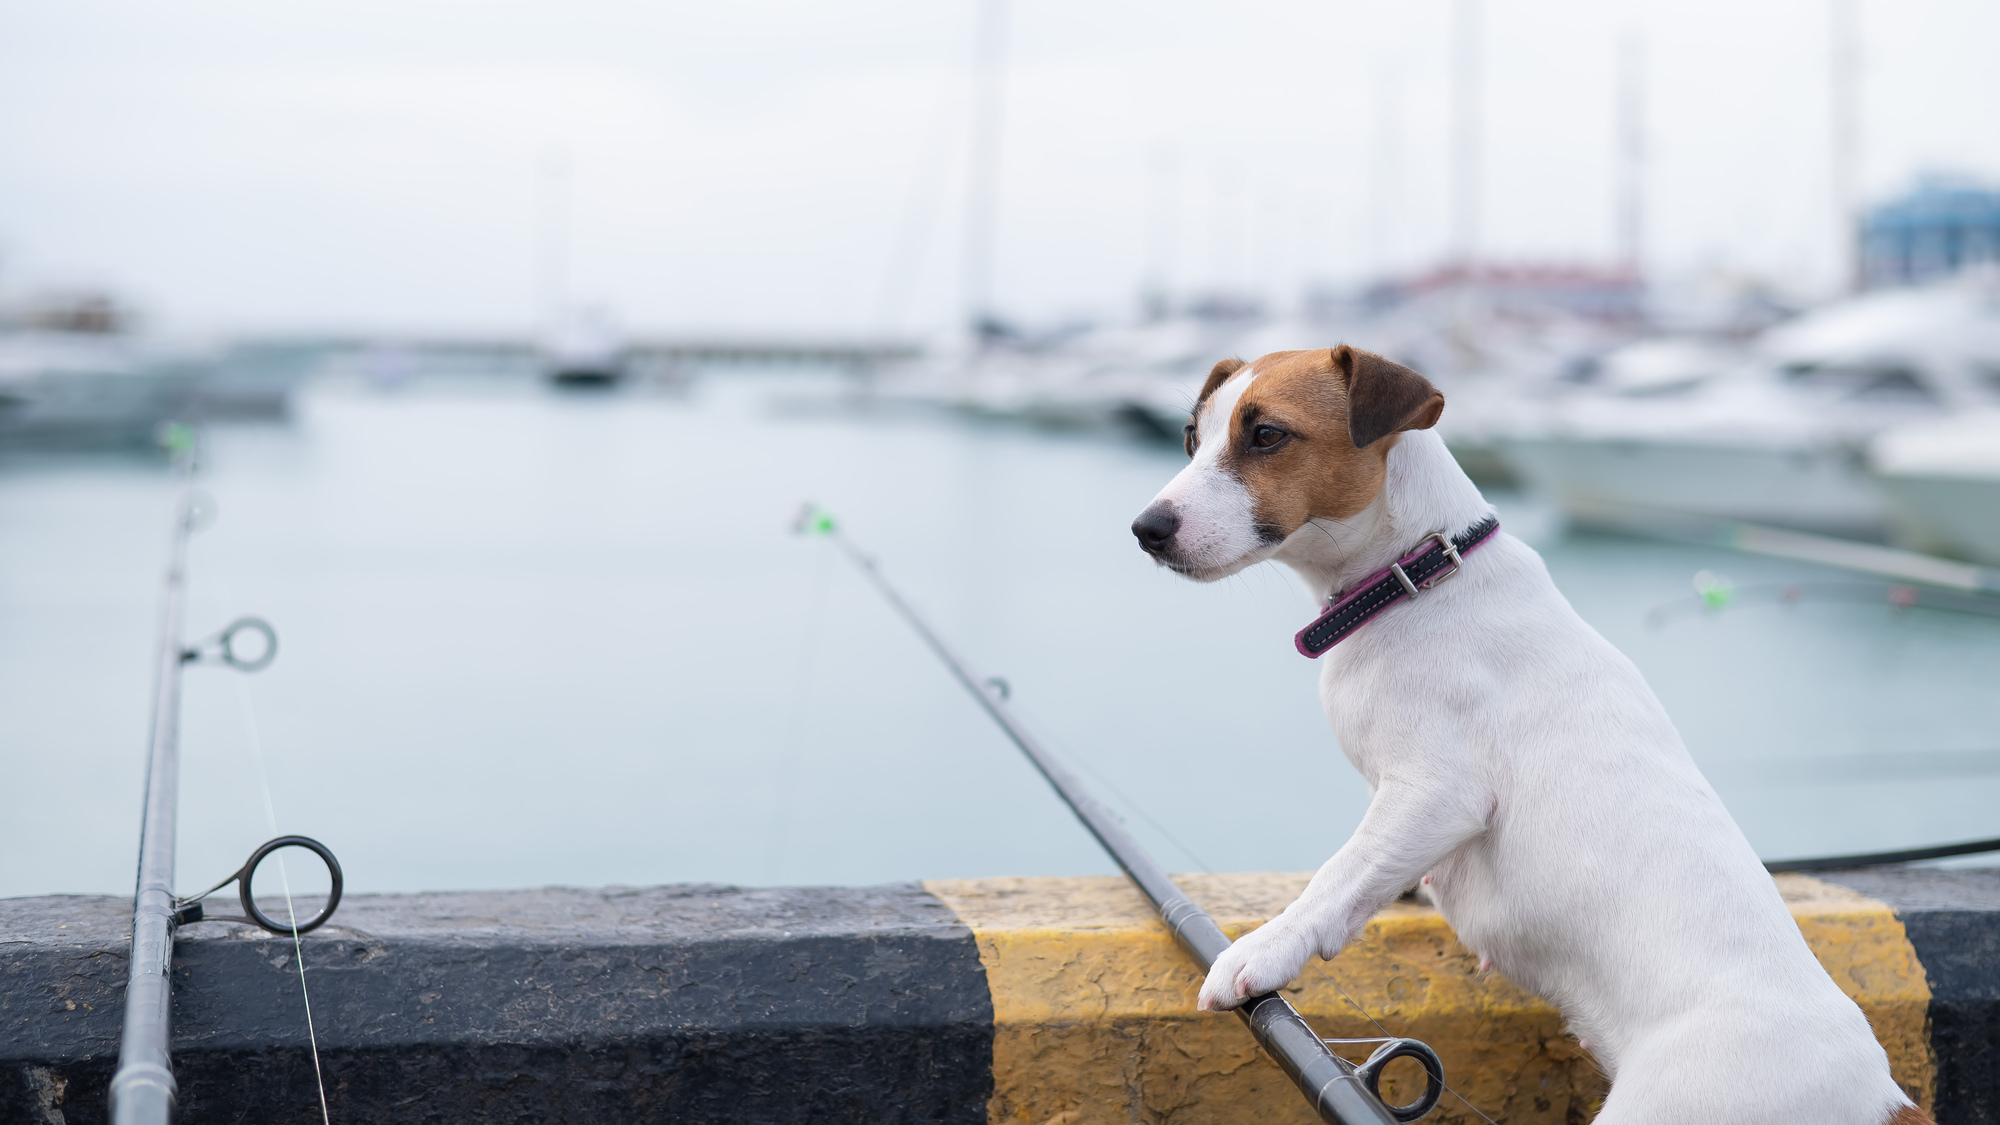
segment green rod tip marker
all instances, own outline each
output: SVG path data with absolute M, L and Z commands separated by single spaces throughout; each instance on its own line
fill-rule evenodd
M 194 428 L 186 424 L 173 421 L 167 421 L 160 424 L 155 434 L 158 444 L 169 453 L 177 456 L 185 454 L 192 450 L 195 444 L 196 436 Z
M 836 523 L 830 513 L 811 502 L 805 502 L 801 506 L 793 522 L 793 531 L 797 534 L 809 534 L 830 535 L 836 531 Z
M 1694 576 L 1693 583 L 1695 590 L 1709 608 L 1718 609 L 1726 607 L 1733 601 L 1736 591 L 1733 583 L 1724 577 L 1703 569 Z

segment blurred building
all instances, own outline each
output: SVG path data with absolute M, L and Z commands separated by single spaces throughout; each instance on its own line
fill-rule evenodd
M 1864 217 L 1861 230 L 1863 278 L 1868 287 L 1921 283 L 1947 275 L 1973 264 L 2000 261 L 2000 191 L 1960 177 L 1933 176 L 1922 179 L 1911 193 L 1877 206 Z
M 41 293 L 18 303 L 0 302 L 0 330 L 9 329 L 71 334 L 110 335 L 128 331 L 133 327 L 135 318 L 132 309 L 107 294 L 91 291 Z

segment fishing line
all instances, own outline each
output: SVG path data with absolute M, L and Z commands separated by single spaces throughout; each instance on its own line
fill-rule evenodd
M 1321 977 L 1334 987 L 1341 996 L 1378 1030 L 1391 1040 L 1395 1038 L 1381 1022 L 1374 1017 L 1356 1000 L 1319 963 L 1319 959 L 1311 958 L 1308 962 Z M 1489 1125 L 1499 1124 L 1440 1078 L 1439 1085 Z M 1381 1042 L 1385 1040 L 1371 1038 L 1351 1039 L 1322 1039 L 1328 1043 L 1358 1043 Z
M 1213 869 L 1159 821 L 1150 815 L 1143 806 L 1126 795 L 1110 777 L 1084 757 L 1077 754 L 1072 747 L 1063 740 L 1049 733 L 1049 727 L 1036 719 L 1034 712 L 1019 704 L 1015 704 L 1015 709 L 1039 737 L 1054 744 L 1067 760 L 1075 763 L 1097 780 L 1134 814 L 1160 834 L 1164 839 L 1186 855 L 1202 872 L 1213 874 Z
M 1110 779 L 1084 759 L 1080 758 L 1059 741 L 1055 740 L 1068 759 L 1077 763 L 1093 775 L 1138 816 L 1191 858 L 1204 873 L 1213 874 L 1213 870 L 1150 815 L 1141 805 L 1122 793 Z M 1322 1038 L 1322 1042 L 1329 1044 L 1378 1044 L 1398 1039 L 1321 966 L 1320 958 L 1312 957 L 1308 962 L 1315 971 L 1335 989 L 1343 999 L 1381 1033 L 1382 1037 L 1350 1038 Z M 1444 1081 L 1440 1080 L 1441 1087 L 1489 1125 L 1497 1125 L 1495 1121 Z M 1033 717 L 1017 704 L 1015 708 Z
M 1063 740 L 1049 733 L 1050 728 L 1039 720 L 1033 711 L 1017 703 L 1013 706 L 1026 725 L 1033 727 L 1038 737 L 1055 744 L 1068 760 L 1078 765 L 1107 789 L 1128 809 L 1194 862 L 1201 871 L 1212 873 L 1212 869 L 1195 853 L 1141 805 L 1126 795 L 1112 779 Z M 803 696 L 810 687 L 808 675 L 816 650 L 825 604 L 832 552 L 837 546 L 830 542 L 822 553 L 814 598 L 809 604 L 809 616 L 803 647 L 805 658 L 802 662 L 799 701 L 795 706 L 791 726 L 796 729 L 799 712 L 803 709 Z M 818 509 L 807 502 L 794 522 L 794 532 L 809 530 Z M 1011 684 L 998 677 L 991 677 L 988 684 L 1011 701 Z
M 1202 858 L 1194 854 L 1194 850 L 1185 845 L 1148 812 L 1145 807 L 1118 789 L 1118 785 L 1085 758 L 1078 755 L 1060 739 L 1048 736 L 1048 727 L 1036 719 L 1033 713 L 1018 703 L 1012 703 L 1012 694 L 1009 690 L 1006 694 L 1016 713 L 1036 729 L 1036 734 L 1056 744 L 1056 748 L 1070 761 L 1081 767 L 1106 787 L 1114 797 L 1142 821 L 1146 821 L 1158 833 L 1193 861 L 1196 866 L 1209 875 L 1214 875 L 1214 869 L 1202 862 Z M 1320 1036 L 1320 1043 L 1389 1043 L 1401 1038 L 1391 1034 L 1387 1027 L 1382 1027 L 1382 1021 L 1368 1014 L 1368 1010 L 1342 987 L 1321 965 L 1317 956 L 1307 960 L 1312 969 L 1346 1001 L 1381 1033 L 1383 1037 L 1369 1037 L 1365 1039 L 1328 1039 Z M 1440 1077 L 1439 1085 L 1444 1088 L 1444 1092 L 1454 1097 L 1489 1125 L 1498 1125 L 1486 1112 L 1466 1100 L 1466 1096 L 1454 1089 Z
M 323 1066 L 319 1053 L 303 954 L 302 936 L 283 848 L 279 847 L 270 853 L 277 863 L 286 907 L 286 920 L 291 931 L 314 1070 L 316 1089 L 323 1125 L 330 1125 L 330 1109 L 324 1086 Z M 267 828 L 274 838 L 280 836 L 275 807 L 254 699 L 247 675 L 235 678 L 243 730 L 249 746 L 264 809 Z M 258 619 L 266 649 L 253 661 L 242 662 L 246 667 L 261 669 L 276 656 L 276 635 Z M 230 600 L 227 579 L 219 574 L 209 579 L 224 603 Z M 241 876 L 243 898 L 250 898 L 253 872 L 247 868 Z M 205 504 L 205 515 L 209 523 L 213 521 L 217 506 L 211 496 Z M 222 648 L 226 659 L 237 660 L 226 638 Z M 228 638 L 234 634 L 226 630 L 221 636 Z
M 1704 569 L 1692 577 L 1696 595 L 1656 605 L 1646 616 L 1647 625 L 1657 629 L 1679 618 L 1714 615 L 1752 606 L 1791 606 L 1808 603 L 1891 606 L 1898 613 L 1919 608 L 1988 619 L 2000 617 L 2000 599 L 1987 594 L 1971 594 L 1925 586 L 1844 581 L 1802 581 L 1762 583 L 1739 586 L 1721 575 Z M 2000 851 L 2000 838 L 1994 838 L 1887 851 L 1764 861 L 1763 866 L 1773 874 L 1884 866 Z
M 303 955 L 302 939 L 282 848 L 273 853 L 279 869 L 294 946 L 314 1068 L 317 1091 L 324 1125 L 330 1125 L 330 1114 L 324 1087 L 323 1071 L 318 1049 Z M 249 739 L 265 809 L 268 829 L 275 837 L 279 831 L 254 704 L 247 679 L 239 677 L 237 682 L 246 732 Z
M 1757 583 L 1738 586 L 1726 577 L 1704 570 L 1694 576 L 1695 595 L 1662 603 L 1646 612 L 1646 624 L 1657 629 L 1678 619 L 1714 615 L 1723 611 L 1760 606 L 1789 606 L 1809 603 L 1889 606 L 1898 611 L 1920 608 L 1975 617 L 2000 618 L 2000 598 L 1983 594 L 1970 594 L 1913 585 L 1846 581 L 1801 581 Z
M 793 703 L 783 729 L 778 755 L 779 766 L 771 829 L 767 834 L 770 844 L 767 860 L 774 883 L 788 842 L 786 836 L 801 725 L 810 700 L 813 670 L 816 662 L 829 595 L 832 561 L 829 555 L 822 553 L 815 573 L 813 593 L 808 602 L 806 624 L 802 640 Z M 807 518 L 809 505 L 801 511 L 800 520 Z
M 1213 870 L 1169 832 L 1138 803 L 1122 793 L 1102 772 L 1057 740 L 1057 745 L 1068 759 L 1079 764 L 1100 781 L 1133 812 L 1191 858 L 1203 872 L 1213 874 Z M 1313 956 L 1308 962 L 1317 973 L 1332 986 L 1346 1002 L 1379 1031 L 1383 1037 L 1353 1038 L 1322 1038 L 1322 1042 L 1330 1044 L 1377 1044 L 1398 1039 L 1381 1022 L 1374 1017 L 1333 977 L 1324 969 L 1319 958 Z M 1490 1117 L 1441 1079 L 1441 1087 L 1489 1125 L 1498 1124 Z M 1034 715 L 1016 703 L 1015 709 L 1031 720 Z
M 1076 762 L 1097 778 L 1139 817 L 1158 831 L 1193 860 L 1204 873 L 1213 874 L 1213 870 L 1189 849 L 1163 827 L 1140 805 L 1119 791 L 1116 786 L 1097 769 L 1058 742 L 1058 746 L 1070 760 Z M 1319 958 L 1313 957 L 1308 962 L 1316 972 L 1334 988 L 1346 1002 L 1379 1031 L 1383 1037 L 1353 1038 L 1322 1038 L 1322 1042 L 1330 1044 L 1377 1044 L 1398 1039 L 1381 1022 L 1374 1017 L 1333 977 L 1323 968 Z M 1440 1081 L 1441 1087 L 1490 1125 L 1498 1124 L 1490 1117 L 1445 1082 Z M 1026 711 L 1017 704 L 1015 709 Z
M 108 1091 L 112 1118 L 128 1125 L 168 1125 L 173 1116 L 177 1091 L 172 1070 L 172 971 L 177 928 L 204 920 L 204 899 L 234 881 L 244 917 L 223 919 L 253 924 L 273 934 L 291 933 L 298 957 L 323 1125 L 331 1125 L 299 936 L 329 920 L 338 905 L 343 882 L 338 862 L 324 844 L 303 836 L 279 836 L 260 844 L 242 866 L 199 894 L 184 897 L 174 894 L 174 856 L 177 838 L 183 672 L 192 665 L 221 664 L 246 674 L 269 666 L 278 651 L 275 631 L 259 617 L 239 617 L 217 632 L 190 644 L 184 640 L 188 538 L 210 521 L 214 508 L 193 488 L 198 435 L 189 427 L 171 424 L 161 433 L 181 483 L 164 582 L 137 874 L 118 1060 Z M 256 903 L 251 889 L 260 863 L 285 847 L 305 847 L 325 861 L 331 882 L 324 907 L 301 923 L 282 856 L 280 867 L 290 925 L 268 917 Z M 275 812 L 252 712 L 246 710 L 268 818 L 275 828 Z M 237 640 L 247 633 L 263 638 L 263 651 L 248 655 L 238 651 Z
M 795 529 L 830 537 L 928 648 L 1004 732 L 1157 911 L 1176 943 L 1206 972 L 1221 958 L 1232 943 L 1211 915 L 1189 897 L 1144 850 L 1109 808 L 1082 786 L 1082 782 L 1028 730 L 1010 708 L 1004 681 L 981 680 L 888 580 L 872 557 L 838 532 L 830 515 L 808 506 L 795 523 Z M 1334 1054 L 1288 1000 L 1274 991 L 1249 998 L 1233 1011 L 1324 1120 L 1335 1125 L 1415 1121 L 1430 1112 L 1444 1091 L 1441 1061 L 1429 1046 L 1407 1037 L 1386 1042 L 1359 1067 Z M 1395 1058 L 1412 1057 L 1422 1064 L 1428 1081 L 1416 1102 L 1393 1107 L 1384 1102 L 1379 1085 L 1382 1070 Z

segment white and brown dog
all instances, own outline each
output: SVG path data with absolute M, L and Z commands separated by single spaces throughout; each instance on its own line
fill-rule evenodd
M 1333 958 L 1375 913 L 1421 879 L 1464 944 L 1516 982 L 1554 1003 L 1613 1081 L 1600 1124 L 1718 1122 L 1786 1125 L 1912 1125 L 1929 1121 L 1898 1086 L 1863 1014 L 1818 964 L 1756 855 L 1696 766 L 1639 670 L 1576 614 L 1531 548 L 1504 533 L 1489 537 L 1450 580 L 1399 601 L 1325 653 L 1320 696 L 1343 752 L 1368 781 L 1373 798 L 1356 831 L 1286 910 L 1227 949 L 1199 992 L 1202 1009 L 1228 1008 L 1292 981 L 1313 955 Z M 1289 564 L 1321 602 L 1336 599 L 1441 533 L 1460 536 L 1494 514 L 1433 431 L 1445 399 L 1422 375 L 1375 355 L 1342 347 L 1220 362 L 1204 385 L 1186 436 L 1191 460 L 1132 525 L 1142 547 L 1166 568 L 1209 582 L 1270 558 Z M 1275 783 L 1252 773 L 1216 787 L 1251 797 Z

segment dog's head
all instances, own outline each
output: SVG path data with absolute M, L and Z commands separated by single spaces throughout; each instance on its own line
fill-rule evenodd
M 1367 509 L 1381 490 L 1395 433 L 1434 426 L 1443 409 L 1444 396 L 1422 375 L 1379 356 L 1342 346 L 1335 349 L 1271 353 L 1250 364 L 1232 358 L 1218 363 L 1206 380 L 1184 435 L 1191 462 L 1158 495 L 1131 526 L 1142 548 L 1162 565 L 1203 582 L 1219 579 L 1271 556 L 1294 533 L 1312 519 L 1345 520 Z

